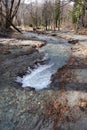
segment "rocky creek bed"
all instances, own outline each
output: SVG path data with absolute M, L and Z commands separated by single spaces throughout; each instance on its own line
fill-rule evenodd
M 40 91 L 36 92 L 34 89 L 26 87 L 27 88 L 21 88 L 19 84 L 15 82 L 17 76 L 21 76 L 22 77 L 27 71 L 27 69 L 30 65 L 30 67 L 34 68 L 35 64 L 39 63 L 43 63 L 43 59 L 44 53 L 40 53 L 36 48 L 37 48 L 37 42 L 38 42 L 38 46 L 41 42 L 36 41 L 36 46 L 35 44 L 30 46 L 29 42 L 21 40 L 13 39 L 8 39 L 1 38 L 0 41 L 0 130 L 86 130 L 87 128 L 87 96 L 86 87 L 87 89 L 86 79 L 82 79 L 84 75 L 84 72 L 82 76 L 82 71 L 86 71 L 87 61 L 86 63 L 87 55 L 87 48 L 80 44 L 76 44 L 72 46 L 72 52 L 70 58 L 67 63 L 54 74 L 51 79 L 51 87 L 48 89 L 44 89 Z

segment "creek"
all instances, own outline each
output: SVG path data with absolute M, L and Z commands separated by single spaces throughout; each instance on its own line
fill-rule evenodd
M 23 76 L 23 78 L 18 77 L 17 81 L 22 83 L 22 87 L 27 87 L 27 86 L 35 88 L 36 90 L 40 90 L 44 88 L 50 87 L 51 79 L 52 74 L 53 74 L 60 68 L 67 63 L 68 60 L 70 56 L 71 50 L 71 46 L 68 42 L 63 39 L 54 37 L 53 36 L 49 36 L 41 34 L 37 34 L 32 32 L 24 32 L 24 36 L 27 38 L 28 37 L 35 37 L 39 39 L 40 40 L 45 40 L 47 44 L 43 47 L 38 51 L 45 51 L 46 55 L 45 55 L 44 59 L 50 59 L 46 61 L 49 61 L 44 65 L 39 65 L 36 69 L 32 70 L 31 71 L 30 69 L 31 73 L 27 73 L 27 74 Z

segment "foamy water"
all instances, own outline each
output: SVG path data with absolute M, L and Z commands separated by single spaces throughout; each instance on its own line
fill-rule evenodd
M 17 78 L 17 82 L 22 83 L 22 87 L 33 87 L 37 90 L 44 89 L 42 88 L 47 88 L 51 81 L 50 80 L 51 74 L 52 76 L 51 67 L 54 65 L 52 64 L 50 65 L 41 65 L 43 66 L 40 65 L 37 69 L 31 70 L 31 73 L 24 76 L 22 77 L 24 78 L 18 77 Z

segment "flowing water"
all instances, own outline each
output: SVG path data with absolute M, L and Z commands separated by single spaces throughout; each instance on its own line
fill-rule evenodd
M 48 43 L 45 46 L 40 49 L 40 51 L 45 51 L 46 55 L 47 53 L 48 55 L 47 54 L 45 58 L 44 56 L 45 60 L 47 56 L 48 59 L 49 57 L 49 62 L 48 62 L 44 65 L 39 65 L 39 67 L 33 70 L 31 70 L 31 73 L 27 73 L 27 75 L 24 75 L 23 78 L 18 77 L 17 80 L 17 81 L 22 83 L 22 87 L 28 87 L 26 86 L 33 87 L 37 90 L 41 90 L 41 89 L 49 87 L 49 85 L 51 82 L 51 75 L 55 73 L 57 70 L 57 69 L 61 68 L 65 63 L 66 65 L 66 63 L 69 58 L 71 50 L 71 48 L 70 44 L 69 44 L 64 40 L 59 38 L 59 39 L 52 36 L 48 36 L 40 34 L 39 35 L 34 33 L 28 32 L 24 32 L 24 35 L 27 37 L 36 37 L 41 40 L 44 40 Z

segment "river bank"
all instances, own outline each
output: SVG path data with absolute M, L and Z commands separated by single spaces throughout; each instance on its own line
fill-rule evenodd
M 0 73 L 0 109 L 0 129 L 3 130 L 57 130 L 83 130 L 87 128 L 87 103 L 86 82 L 86 74 L 84 76 L 84 71 L 86 72 L 86 68 L 87 48 L 82 45 L 78 43 L 72 46 L 71 50 L 72 50 L 69 60 L 66 63 L 62 68 L 58 69 L 58 71 L 53 75 L 51 81 L 52 79 L 51 87 L 37 92 L 33 89 L 27 88 L 29 87 L 23 88 L 21 88 L 18 84 L 14 82 L 16 78 L 17 75 L 22 77 L 27 71 L 28 66 L 34 67 L 34 62 L 35 64 L 38 60 L 41 62 L 43 58 L 44 54 L 39 52 L 37 50 L 35 45 L 31 46 L 30 47 L 26 41 L 25 41 L 20 44 L 20 40 L 16 41 L 17 40 L 12 39 L 8 40 L 7 39 L 5 43 L 5 39 L 0 39 L 2 42 L 8 46 L 4 46 L 1 44 L 0 58 L 1 62 Z M 11 45 L 13 41 L 15 43 L 11 46 L 7 45 L 7 43 L 11 43 Z M 19 46 L 15 45 L 14 47 L 14 44 L 18 42 L 19 41 Z M 53 42 L 52 38 L 49 40 Z M 62 44 L 62 42 L 59 43 Z M 84 79 L 84 84 L 83 82 Z
M 5 82 L 9 81 L 9 82 L 13 82 L 15 81 L 17 76 L 20 75 L 18 76 L 23 76 L 27 71 L 28 67 L 32 68 L 33 69 L 35 65 L 36 65 L 40 62 L 41 63 L 43 61 L 44 53 L 45 52 L 41 53 L 40 53 L 37 48 L 38 48 L 44 45 L 46 43 L 42 42 L 29 40 L 29 41 L 24 40 L 20 40 L 13 38 L 0 38 L 0 64 L 1 62 L 0 67 L 0 82 L 1 84 L 5 84 L 8 85 Z M 4 82 L 2 81 L 6 81 Z

